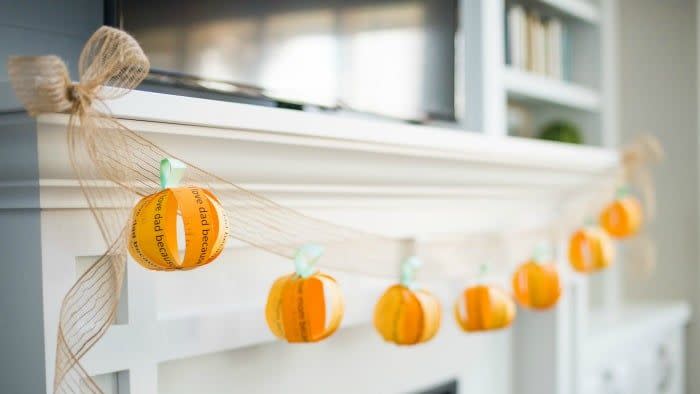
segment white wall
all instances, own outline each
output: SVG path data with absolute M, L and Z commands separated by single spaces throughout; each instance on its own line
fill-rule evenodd
M 622 143 L 641 133 L 652 133 L 660 139 L 666 149 L 667 157 L 654 173 L 658 192 L 658 217 L 651 230 L 658 242 L 658 266 L 651 277 L 642 279 L 640 269 L 631 261 L 626 262 L 625 291 L 627 298 L 634 300 L 685 299 L 696 301 L 698 294 L 698 152 L 697 133 L 698 129 L 697 70 L 696 2 L 692 0 L 620 0 L 619 48 L 620 52 L 620 106 Z M 693 369 L 700 361 L 700 331 L 694 318 L 689 330 L 688 392 L 700 393 L 700 377 Z M 698 302 L 693 302 L 697 316 Z

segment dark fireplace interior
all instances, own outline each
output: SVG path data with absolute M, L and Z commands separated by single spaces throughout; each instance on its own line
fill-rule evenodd
M 451 380 L 426 389 L 420 390 L 415 392 L 415 394 L 458 394 L 458 383 L 456 379 Z

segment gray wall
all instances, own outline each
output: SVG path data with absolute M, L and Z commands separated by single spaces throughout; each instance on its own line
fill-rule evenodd
M 0 294 L 0 350 L 0 393 L 45 393 L 45 376 L 41 252 L 39 198 L 38 178 L 37 145 L 35 122 L 23 114 L 0 116 L 0 190 L 4 191 L 0 198 Z M 10 188 L 2 190 L 6 184 Z
M 6 66 L 7 57 L 11 55 L 31 55 L 54 54 L 61 56 L 68 63 L 73 78 L 77 79 L 77 60 L 83 44 L 93 31 L 103 23 L 103 0 L 0 0 L 0 111 L 15 110 L 20 108 L 9 85 Z
M 47 392 L 45 368 L 41 273 L 40 226 L 36 131 L 33 121 L 23 114 L 0 115 L 0 189 L 3 193 L 0 197 L 0 300 L 0 350 L 0 393 L 34 394 Z M 21 110 L 8 82 L 6 66 L 7 56 L 14 54 L 30 55 L 57 54 L 66 60 L 75 79 L 78 55 L 84 42 L 101 23 L 103 17 L 102 0 L 0 0 L 0 112 Z
M 627 298 L 637 301 L 646 300 L 683 299 L 695 301 L 698 295 L 698 170 L 697 73 L 696 0 L 620 0 L 619 48 L 620 52 L 620 117 L 623 143 L 639 133 L 653 133 L 662 141 L 667 153 L 666 159 L 654 173 L 658 194 L 658 215 L 651 231 L 658 241 L 658 265 L 651 278 L 640 278 L 640 271 L 628 262 L 625 280 Z M 700 393 L 700 376 L 695 370 L 700 362 L 700 330 L 697 323 L 699 304 L 694 302 L 694 316 L 688 332 L 688 393 Z

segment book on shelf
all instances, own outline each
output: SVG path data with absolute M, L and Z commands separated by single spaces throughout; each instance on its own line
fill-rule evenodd
M 507 57 L 511 65 L 518 68 L 527 68 L 528 61 L 527 54 L 527 40 L 528 32 L 527 15 L 523 7 L 519 5 L 513 5 L 508 11 L 506 20 L 507 30 L 507 44 L 508 52 Z
M 528 14 L 527 22 L 528 24 L 528 51 L 529 55 L 528 70 L 540 74 L 544 74 L 546 71 L 545 63 L 546 65 L 545 28 L 540 16 L 536 13 L 532 12 Z
M 569 74 L 570 60 L 568 37 L 566 26 L 561 20 L 555 17 L 544 17 L 535 11 L 529 10 L 518 4 L 513 4 L 507 8 L 505 21 L 506 25 L 506 60 L 508 64 L 516 68 L 558 79 L 567 79 Z
M 557 18 L 551 18 L 546 21 L 544 26 L 545 38 L 545 55 L 546 65 L 545 74 L 558 79 L 563 79 L 563 45 L 562 24 Z

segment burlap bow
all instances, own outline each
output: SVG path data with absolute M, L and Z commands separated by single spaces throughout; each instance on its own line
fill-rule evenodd
M 149 72 L 149 61 L 136 41 L 130 36 L 117 29 L 103 26 L 96 31 L 86 44 L 80 56 L 79 65 L 80 79 L 78 83 L 72 83 L 65 63 L 58 56 L 19 56 L 11 57 L 8 64 L 8 71 L 12 85 L 18 97 L 30 115 L 37 115 L 41 113 L 62 112 L 68 111 L 72 114 L 82 115 L 92 109 L 92 102 L 119 97 L 140 84 Z M 102 89 L 103 86 L 109 86 L 117 89 Z

